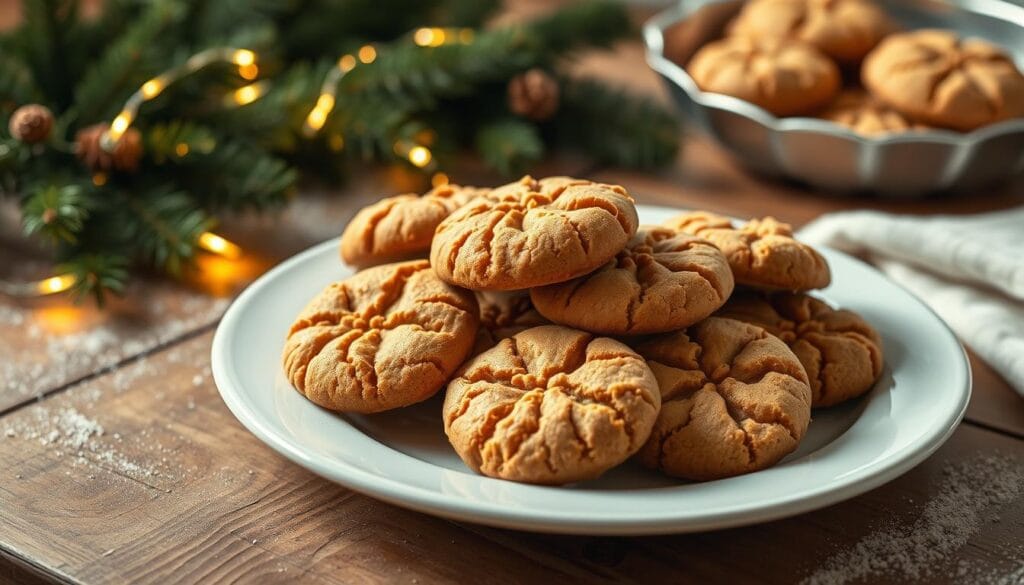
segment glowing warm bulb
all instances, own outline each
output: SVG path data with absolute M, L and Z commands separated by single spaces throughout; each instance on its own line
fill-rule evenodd
M 341 71 L 346 73 L 352 70 L 356 65 L 356 61 L 355 57 L 349 54 L 346 54 L 339 59 L 338 66 Z
M 222 237 L 211 232 L 203 232 L 198 239 L 198 245 L 205 250 L 228 259 L 236 259 L 240 257 L 242 253 L 241 248 L 232 242 Z
M 416 30 L 413 37 L 414 42 L 418 45 L 424 47 L 432 45 L 434 37 L 434 29 L 424 27 Z
M 254 64 L 256 59 L 256 55 L 252 50 L 240 49 L 233 53 L 231 58 L 233 63 L 241 67 L 248 66 Z
M 178 157 L 183 157 L 187 155 L 190 149 L 187 143 L 178 143 L 175 147 L 175 152 Z
M 240 76 L 244 79 L 249 80 L 254 80 L 258 76 L 259 70 L 258 66 L 255 64 L 247 64 L 239 67 L 238 71 Z
M 359 49 L 358 53 L 358 57 L 361 62 L 365 64 L 371 63 L 376 59 L 377 55 L 377 51 L 373 46 L 369 45 L 365 45 Z
M 317 103 L 307 116 L 306 122 L 307 126 L 313 130 L 318 130 L 323 127 L 330 112 L 333 109 L 335 102 L 334 96 L 327 94 L 321 94 L 318 98 Z
M 36 289 L 39 294 L 45 295 L 58 293 L 66 290 L 72 287 L 76 280 L 74 276 L 70 274 L 54 276 L 40 281 L 36 284 Z
M 432 158 L 432 154 L 426 147 L 420 146 L 415 146 L 409 150 L 408 159 L 413 165 L 422 168 L 428 165 Z
M 246 105 L 258 99 L 263 94 L 263 87 L 259 84 L 251 84 L 238 88 L 233 94 L 233 100 L 239 105 Z
M 449 184 L 450 180 L 448 176 L 445 173 L 439 172 L 433 175 L 431 179 L 431 183 L 433 187 L 438 187 L 443 186 Z
M 129 126 L 131 121 L 131 115 L 126 111 L 122 111 L 113 121 L 110 126 L 109 135 L 110 139 L 116 141 L 122 136 Z
M 164 83 L 159 79 L 155 78 L 145 82 L 141 88 L 141 93 L 146 100 L 152 99 L 158 95 L 165 87 Z
M 105 185 L 107 181 L 107 177 L 106 173 L 100 172 L 96 172 L 92 177 L 92 181 L 95 186 L 101 186 Z

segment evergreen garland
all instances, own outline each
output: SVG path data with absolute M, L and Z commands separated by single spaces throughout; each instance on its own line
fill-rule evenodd
M 101 13 L 85 19 L 76 0 L 26 0 L 23 23 L 0 37 L 0 196 L 18 198 L 25 235 L 50 242 L 61 270 L 74 277 L 74 292 L 102 299 L 106 292 L 121 292 L 132 267 L 152 267 L 175 276 L 192 264 L 201 234 L 214 227 L 221 212 L 280 207 L 294 189 L 300 168 L 309 176 L 340 179 L 349 161 L 377 161 L 436 170 L 465 148 L 475 150 L 487 166 L 512 177 L 544 157 L 551 146 L 574 149 L 602 162 L 644 167 L 666 164 L 679 148 L 677 119 L 656 104 L 593 80 L 574 80 L 558 73 L 573 53 L 583 48 L 606 47 L 631 33 L 623 7 L 604 1 L 579 3 L 530 23 L 494 29 L 481 27 L 498 6 L 497 0 L 217 0 L 106 0 Z M 117 133 L 110 126 L 130 96 L 146 83 L 212 47 L 237 47 L 253 51 L 259 60 L 247 70 L 243 63 L 218 62 L 194 71 L 151 95 Z M 510 80 L 538 69 L 557 81 L 560 103 L 552 118 L 535 121 L 515 114 L 508 104 Z M 412 34 L 422 27 L 461 27 L 442 29 L 458 35 L 454 42 L 420 43 Z M 318 128 L 310 127 L 309 116 L 328 89 L 332 100 Z M 48 121 L 34 109 L 31 117 L 20 107 L 38 103 L 55 113 Z M 339 56 L 350 60 L 341 74 Z

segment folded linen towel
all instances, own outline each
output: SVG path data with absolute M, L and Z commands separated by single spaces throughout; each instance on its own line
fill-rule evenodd
M 824 215 L 801 229 L 797 236 L 812 244 L 826 245 L 861 256 L 925 301 L 944 319 L 963 341 L 992 366 L 1024 397 L 1024 207 L 996 212 L 967 216 L 903 216 L 867 211 L 844 212 Z

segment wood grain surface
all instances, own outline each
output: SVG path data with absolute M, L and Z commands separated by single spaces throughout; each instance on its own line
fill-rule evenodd
M 337 234 L 359 207 L 384 195 L 422 188 L 410 176 L 383 169 L 367 169 L 340 188 L 310 187 L 280 216 L 244 217 L 227 223 L 221 231 L 246 249 L 245 261 L 232 263 L 208 257 L 184 285 L 149 276 L 134 284 L 130 297 L 105 312 L 61 302 L 22 303 L 0 300 L 0 583 L 440 583 L 741 582 L 748 583 L 839 582 L 879 558 L 861 582 L 1024 582 L 1024 505 L 1014 478 L 1024 478 L 1024 401 L 990 368 L 972 355 L 976 385 L 965 421 L 935 455 L 897 480 L 845 503 L 778 522 L 701 534 L 642 538 L 570 537 L 517 532 L 448 521 L 388 505 L 323 480 L 281 458 L 241 427 L 221 401 L 211 379 L 209 354 L 212 331 L 230 299 L 259 273 L 287 256 Z M 769 213 L 799 225 L 829 211 L 864 207 L 919 214 L 966 213 L 1024 204 L 1024 178 L 973 195 L 904 201 L 844 197 L 750 175 L 703 137 L 688 134 L 678 161 L 658 174 L 591 167 L 579 159 L 558 157 L 533 170 L 536 175 L 573 174 L 626 185 L 641 203 L 703 208 L 740 216 Z M 641 46 L 631 42 L 612 52 L 585 56 L 574 65 L 580 73 L 600 76 L 665 99 L 659 80 L 644 66 Z M 17 238 L 10 209 L 0 211 L 0 275 L 35 279 L 49 268 L 40 253 Z M 499 179 L 467 160 L 449 173 L 458 182 L 487 185 Z M 546 9 L 545 2 L 514 2 L 511 19 Z M 929 561 L 922 567 L 897 560 L 916 556 Z

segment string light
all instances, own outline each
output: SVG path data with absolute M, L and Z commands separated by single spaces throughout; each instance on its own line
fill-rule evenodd
M 437 172 L 432 176 L 431 181 L 431 185 L 436 188 L 449 184 L 450 180 L 447 174 L 441 172 Z
M 472 28 L 447 28 L 426 27 L 415 30 L 413 34 L 413 40 L 416 45 L 423 47 L 437 47 L 447 44 L 459 43 L 464 44 L 468 44 L 473 41 L 475 34 Z
M 420 168 L 426 167 L 432 161 L 432 154 L 429 149 L 423 146 L 415 146 L 409 150 L 407 157 L 412 164 Z
M 358 57 L 360 61 L 364 64 L 369 64 L 376 60 L 377 54 L 377 50 L 371 45 L 364 45 L 359 49 L 358 53 Z
M 32 298 L 48 296 L 67 291 L 75 285 L 77 278 L 72 274 L 66 273 L 49 277 L 36 281 L 17 283 L 11 283 L 4 281 L 0 281 L 0 292 L 9 296 L 19 298 Z
M 267 87 L 266 82 L 259 82 L 243 86 L 234 91 L 230 96 L 230 101 L 237 105 L 242 106 L 253 102 L 266 93 Z
M 92 175 L 92 181 L 95 186 L 101 186 L 105 185 L 107 181 L 107 177 L 106 173 L 102 172 L 98 172 Z
M 100 145 L 105 150 L 110 153 L 135 119 L 142 104 L 159 96 L 168 86 L 181 78 L 194 73 L 216 62 L 232 63 L 238 67 L 238 73 L 243 79 L 252 80 L 258 77 L 257 54 L 249 49 L 225 48 L 212 48 L 192 55 L 186 62 L 163 73 L 145 82 L 125 103 L 121 111 L 111 123 L 108 131 L 101 136 Z M 232 102 L 239 105 L 250 103 L 265 94 L 265 87 L 254 84 L 237 89 L 232 95 Z
M 233 260 L 241 257 L 242 251 L 238 245 L 216 234 L 207 231 L 202 233 L 198 240 L 198 246 L 207 251 L 225 258 Z
M 76 280 L 75 276 L 70 274 L 63 274 L 44 279 L 36 283 L 36 289 L 40 295 L 47 295 L 59 293 L 68 290 L 75 284 Z

